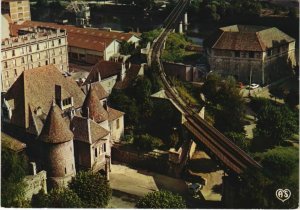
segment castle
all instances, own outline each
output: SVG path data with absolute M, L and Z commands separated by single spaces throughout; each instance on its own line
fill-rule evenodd
M 28 146 L 32 152 L 29 155 L 30 161 L 36 162 L 38 171 L 43 170 L 47 170 L 47 180 L 50 187 L 65 186 L 71 179 L 76 174 L 76 170 L 90 170 L 94 172 L 102 172 L 109 178 L 111 147 L 114 141 L 119 141 L 124 132 L 124 113 L 109 107 L 107 100 L 108 95 L 100 83 L 95 82 L 89 86 L 87 94 L 83 92 L 73 79 L 64 75 L 53 65 L 48 65 L 23 72 L 5 95 L 2 105 L 2 117 L 4 125 L 18 131 L 26 136 Z

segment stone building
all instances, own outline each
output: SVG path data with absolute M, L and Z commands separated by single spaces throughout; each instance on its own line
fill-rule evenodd
M 165 73 L 169 76 L 174 78 L 179 79 L 183 81 L 194 82 L 199 81 L 204 74 L 205 76 L 206 70 L 207 72 L 206 67 L 205 65 L 199 65 L 195 67 L 191 65 L 187 65 L 182 63 L 166 62 L 163 63 Z
M 245 82 L 248 85 L 251 79 L 251 83 L 266 84 L 274 80 L 278 79 L 278 75 L 286 74 L 290 68 L 296 64 L 295 51 L 295 40 L 275 27 L 270 28 L 261 26 L 239 25 L 233 25 L 221 28 L 205 42 L 206 51 L 211 71 L 225 76 L 230 75 L 235 77 L 239 81 Z
M 70 62 L 78 62 L 91 64 L 95 64 L 101 60 L 109 61 L 110 59 L 119 56 L 120 42 L 124 41 L 128 42 L 133 43 L 137 46 L 139 45 L 140 38 L 134 34 L 115 31 L 110 31 L 93 28 L 81 28 L 70 25 L 63 25 L 55 23 L 44 22 L 30 21 L 26 21 L 21 24 L 11 24 L 11 33 L 13 36 L 18 28 L 25 27 L 48 27 L 60 29 L 66 29 L 68 36 L 68 49 Z
M 90 85 L 86 95 L 75 81 L 63 74 L 53 65 L 48 65 L 23 72 L 5 95 L 2 101 L 2 123 L 8 126 L 26 134 L 30 134 L 30 144 L 37 155 L 32 155 L 36 163 L 39 170 L 47 170 L 49 186 L 64 186 L 76 172 L 75 168 L 92 170 L 93 172 L 97 172 L 101 170 L 108 175 L 110 168 L 110 148 L 114 141 L 119 141 L 124 132 L 124 113 L 107 106 L 107 95 L 100 83 Z
M 1 3 L 1 13 L 4 14 L 8 14 L 13 22 L 17 22 L 22 21 L 31 20 L 30 5 L 30 4 L 29 0 L 2 0 Z
M 53 187 L 63 186 L 67 186 L 68 182 L 74 177 L 76 173 L 74 155 L 73 133 L 71 131 L 68 125 L 62 115 L 62 110 L 53 102 L 43 127 L 41 133 L 38 138 L 39 141 L 43 142 L 41 150 L 43 151 L 43 166 L 47 172 L 49 185 Z
M 68 71 L 68 60 L 67 45 L 68 47 L 66 31 L 62 29 L 57 29 L 41 27 L 36 28 L 28 28 L 18 29 L 18 37 L 13 37 L 2 39 L 1 49 L 2 61 L 1 59 L 2 69 L 2 91 L 7 91 L 23 71 L 50 64 L 55 64 L 57 68 L 63 71 Z

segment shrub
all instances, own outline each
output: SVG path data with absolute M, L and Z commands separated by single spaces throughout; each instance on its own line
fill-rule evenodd
M 112 191 L 107 180 L 99 174 L 94 174 L 91 172 L 86 172 L 80 171 L 72 180 L 69 185 L 70 189 L 74 191 L 81 199 L 85 208 L 103 208 L 107 206 L 112 194 Z
M 163 144 L 161 139 L 148 135 L 150 134 L 146 134 L 144 135 L 139 135 L 134 138 L 133 144 L 138 150 L 147 151 L 152 151 L 154 149 L 159 147 Z
M 156 191 L 158 192 L 153 192 L 148 194 L 139 200 L 136 206 L 139 208 L 171 208 L 175 209 L 186 208 L 186 206 L 185 202 L 181 196 L 174 194 L 168 191 Z
M 45 207 L 52 208 L 79 208 L 83 207 L 83 204 L 81 200 L 76 193 L 69 189 L 65 188 L 59 188 L 51 190 L 49 194 L 45 194 L 42 190 L 37 194 L 32 197 L 31 205 L 35 208 L 47 208 Z

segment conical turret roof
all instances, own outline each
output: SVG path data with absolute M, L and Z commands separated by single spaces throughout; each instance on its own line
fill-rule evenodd
M 66 122 L 62 117 L 62 113 L 59 107 L 53 103 L 51 107 L 47 117 L 43 128 L 39 137 L 40 140 L 47 143 L 53 143 L 53 144 L 57 143 L 61 143 L 69 141 L 73 139 L 73 134 L 69 128 L 69 127 Z
M 94 121 L 98 123 L 103 121 L 108 120 L 108 113 L 101 104 L 96 92 L 95 93 L 95 89 L 92 87 L 91 87 L 86 97 L 82 107 L 82 113 L 84 117 L 87 117 L 94 120 Z

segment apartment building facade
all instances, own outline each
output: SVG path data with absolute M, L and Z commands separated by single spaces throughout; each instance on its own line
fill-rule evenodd
M 29 0 L 2 0 L 1 3 L 1 10 L 2 14 L 9 14 L 10 17 L 13 22 L 17 22 L 22 21 L 31 20 L 30 5 L 30 4 Z
M 2 58 L 1 62 L 2 68 L 2 83 L 1 85 L 2 91 L 6 92 L 18 77 L 23 71 L 46 65 L 53 64 L 60 70 L 63 72 L 68 72 L 68 62 L 67 35 L 65 30 L 42 27 L 36 28 L 28 28 L 20 29 L 18 37 L 13 37 L 2 40 L 1 49 L 1 54 Z

